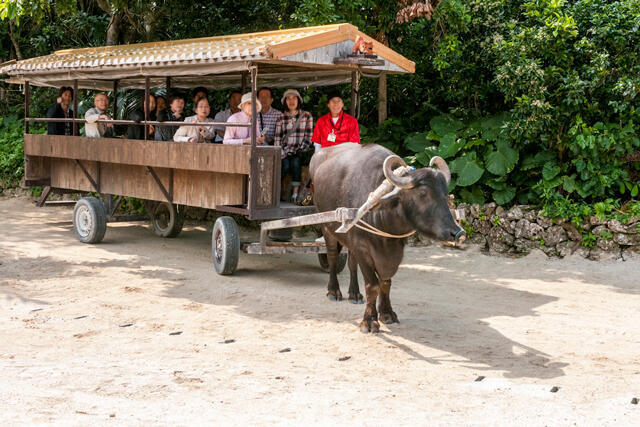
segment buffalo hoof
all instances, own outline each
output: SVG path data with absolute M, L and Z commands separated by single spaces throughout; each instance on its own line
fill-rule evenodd
M 352 304 L 364 304 L 364 299 L 363 295 L 359 293 L 355 294 L 350 293 L 348 299 Z
M 397 316 L 395 312 L 391 311 L 389 312 L 379 313 L 378 320 L 384 324 L 399 323 L 399 321 Z
M 334 301 L 342 301 L 343 298 L 340 290 L 335 290 L 337 291 L 328 291 L 327 296 L 329 300 Z
M 361 323 L 360 324 L 360 329 L 362 333 L 367 333 L 371 332 L 374 333 L 378 333 L 379 331 L 379 323 L 374 319 L 363 319 Z

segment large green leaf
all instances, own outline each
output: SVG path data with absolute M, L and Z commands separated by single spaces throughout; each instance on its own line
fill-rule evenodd
M 554 178 L 560 173 L 561 169 L 561 168 L 553 163 L 550 162 L 545 164 L 542 170 L 543 179 L 548 181 L 553 179 Z
M 499 176 L 507 175 L 515 166 L 519 157 L 518 152 L 514 149 L 505 141 L 498 141 L 496 144 L 496 150 L 488 154 L 486 158 L 486 168 L 492 173 Z
M 474 184 L 482 177 L 484 170 L 477 162 L 475 151 L 471 153 L 468 153 L 452 161 L 450 168 L 452 172 L 456 173 L 457 177 L 456 182 L 457 186 L 468 186 Z
M 446 159 L 455 156 L 458 151 L 465 145 L 466 141 L 461 138 L 456 138 L 456 135 L 453 133 L 449 133 L 441 138 L 438 152 L 440 156 Z
M 514 187 L 507 187 L 503 190 L 497 190 L 492 193 L 494 201 L 500 205 L 505 205 L 511 201 L 515 196 L 516 192 Z
M 435 131 L 438 135 L 443 136 L 449 133 L 454 133 L 464 127 L 464 124 L 450 115 L 444 114 L 445 115 L 436 116 L 430 120 L 430 125 L 433 131 Z
M 519 169 L 524 170 L 524 171 L 537 168 L 543 165 L 548 162 L 554 161 L 557 155 L 554 151 L 549 150 L 540 152 L 535 155 L 527 156 L 529 157 L 524 158 Z
M 488 117 L 481 119 L 480 124 L 482 128 L 482 135 L 483 139 L 490 141 L 496 141 L 500 139 L 502 130 L 504 123 L 508 118 L 508 114 L 502 113 L 495 116 Z
M 480 186 L 473 186 L 471 190 L 463 189 L 459 192 L 460 196 L 465 203 L 474 204 L 474 203 L 478 204 L 483 205 L 485 201 L 484 195 Z
M 427 140 L 426 133 L 413 133 L 409 135 L 404 139 L 404 146 L 408 149 L 414 152 L 418 153 L 423 152 L 426 147 L 434 145 L 432 141 Z

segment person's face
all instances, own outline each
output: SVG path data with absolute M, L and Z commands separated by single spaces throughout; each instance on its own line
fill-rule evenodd
M 198 100 L 202 98 L 206 98 L 206 93 L 202 91 L 198 91 L 194 97 L 194 103 L 197 103 Z
M 342 110 L 344 106 L 342 99 L 338 97 L 333 97 L 335 98 L 330 99 L 328 103 L 328 107 L 333 116 L 337 116 Z
M 149 109 L 150 111 L 154 111 L 156 108 L 156 100 L 154 96 L 149 96 L 149 101 L 148 99 L 149 105 Z
M 103 94 L 100 94 L 95 97 L 94 102 L 95 107 L 102 111 L 106 111 L 108 107 L 109 103 L 107 96 Z
M 177 98 L 172 101 L 171 106 L 173 113 L 182 113 L 184 108 L 184 104 L 185 104 L 184 100 L 180 98 Z
M 249 100 L 249 102 L 244 103 L 241 108 L 243 112 L 249 116 L 251 116 L 252 110 L 252 104 Z
M 287 107 L 290 111 L 294 111 L 298 109 L 298 97 L 294 95 L 290 96 L 287 96 L 285 100 Z
M 73 99 L 73 95 L 72 97 L 71 92 L 72 91 L 66 90 L 60 96 L 62 104 L 67 106 L 70 105 Z
M 258 98 L 262 106 L 262 110 L 264 111 L 268 111 L 273 101 L 273 98 L 269 90 L 263 89 L 258 94 Z
M 234 112 L 240 111 L 239 110 L 238 106 L 241 101 L 241 94 L 239 93 L 233 93 L 229 99 L 229 103 L 230 109 Z
M 199 102 L 198 101 L 196 108 L 196 114 L 198 117 L 198 119 L 203 119 L 207 117 L 209 115 L 210 111 L 210 107 L 208 101 L 204 100 L 203 100 Z
M 157 101 L 157 107 L 159 111 L 166 109 L 166 103 L 164 99 L 165 98 L 158 98 Z

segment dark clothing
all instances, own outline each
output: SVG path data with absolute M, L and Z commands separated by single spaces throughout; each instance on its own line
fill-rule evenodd
M 127 125 L 127 139 L 137 139 L 144 140 L 144 126 L 140 125 Z M 132 112 L 129 116 L 129 120 L 137 122 L 143 121 L 145 117 L 143 109 L 139 109 Z M 149 113 L 149 121 L 156 121 L 156 115 L 155 111 Z M 149 133 L 148 139 L 154 140 L 154 133 Z
M 73 136 L 73 124 L 70 122 L 49 122 L 47 126 L 48 128 L 47 135 L 60 135 Z M 69 109 L 65 112 L 60 103 L 55 104 L 51 105 L 47 111 L 47 118 L 57 118 L 61 119 L 66 118 L 74 118 L 73 110 Z
M 174 135 L 178 129 L 178 126 L 157 126 L 155 133 L 155 140 L 160 141 L 173 141 Z M 178 121 L 182 122 L 186 118 L 181 114 L 180 118 L 176 118 L 172 110 L 166 109 L 159 112 L 157 120 L 161 122 L 166 121 Z
M 301 177 L 301 163 L 300 158 L 297 154 L 295 155 L 290 155 L 282 159 L 282 163 L 281 174 L 283 180 L 287 175 L 287 174 L 291 173 L 291 183 L 294 187 L 300 185 Z

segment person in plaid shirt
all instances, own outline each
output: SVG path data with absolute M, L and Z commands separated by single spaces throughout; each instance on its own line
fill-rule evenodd
M 278 119 L 282 114 L 281 112 L 271 107 L 273 101 L 273 97 L 271 89 L 267 87 L 263 87 L 258 92 L 257 96 L 263 108 L 258 113 L 257 121 L 258 121 L 258 133 L 265 136 L 265 142 L 270 145 L 274 145 L 274 139 L 275 125 Z
M 282 161 L 281 176 L 283 180 L 287 174 L 291 173 L 292 195 L 292 202 L 296 203 L 301 180 L 302 166 L 308 163 L 306 154 L 314 149 L 311 139 L 313 131 L 313 119 L 310 113 L 301 109 L 302 99 L 298 91 L 289 88 L 284 94 L 282 98 L 282 103 L 285 108 L 284 114 L 279 117 L 275 124 L 274 143 L 277 146 L 281 146 L 282 154 Z

